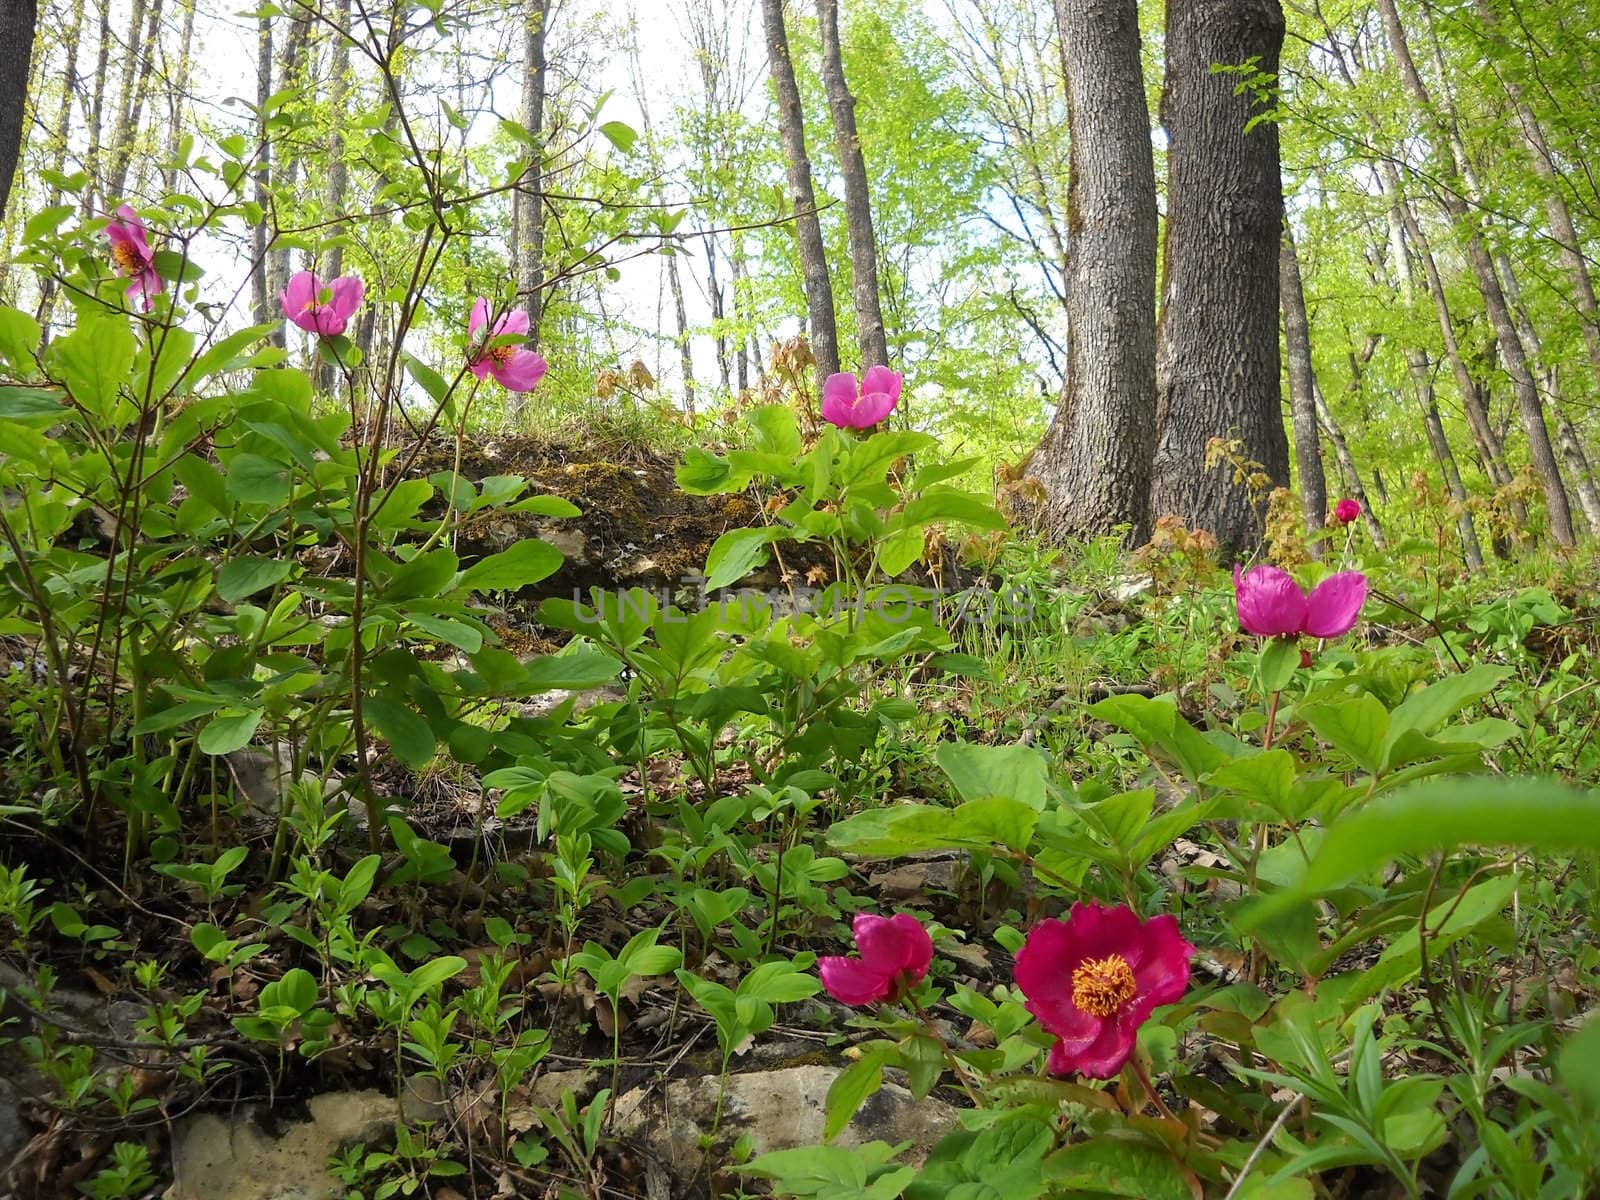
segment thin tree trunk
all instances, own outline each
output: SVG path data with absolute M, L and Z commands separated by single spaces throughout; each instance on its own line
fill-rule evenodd
M 755 346 L 748 325 L 748 308 L 745 283 L 744 258 L 741 235 L 736 231 L 731 235 L 732 249 L 730 257 L 731 283 L 731 296 L 736 330 L 734 340 L 734 351 L 738 390 L 743 393 L 749 386 L 749 369 L 748 356 Z
M 148 7 L 144 0 L 134 0 L 133 18 L 130 24 L 132 41 L 124 64 L 119 101 L 119 123 L 114 145 L 112 172 L 108 190 L 108 199 L 123 198 L 133 156 L 144 96 L 152 69 L 163 0 L 154 0 Z M 143 30 L 148 13 L 149 33 Z
M 1414 63 L 1394 0 L 1378 0 L 1378 6 L 1401 79 L 1422 117 L 1433 125 L 1446 175 L 1439 200 L 1465 238 L 1467 258 L 1477 280 L 1507 375 L 1511 378 L 1517 401 L 1518 418 L 1529 443 L 1529 457 L 1543 486 L 1551 535 L 1562 548 L 1575 545 L 1569 503 L 1545 421 L 1543 406 L 1528 364 L 1526 352 L 1513 322 L 1497 274 L 1474 217 L 1462 193 L 1462 169 L 1449 128 L 1434 103 Z
M 177 68 L 168 92 L 170 126 L 166 156 L 168 161 L 164 174 L 165 189 L 175 191 L 179 182 L 177 163 L 185 130 L 184 114 L 192 72 L 193 39 L 197 0 L 183 0 L 183 15 L 181 27 Z
M 311 18 L 303 14 L 295 17 L 291 23 L 284 50 L 280 58 L 277 88 L 282 91 L 301 86 L 303 82 L 303 61 L 310 36 Z M 274 234 L 279 230 L 278 200 L 293 198 L 301 156 L 292 152 L 279 154 L 272 190 L 272 217 Z M 287 245 L 269 245 L 267 252 L 267 290 L 269 298 L 277 295 L 284 289 L 292 272 L 291 251 Z M 286 322 L 279 320 L 269 340 L 280 349 L 286 345 Z
M 328 101 L 332 119 L 324 158 L 325 172 L 322 215 L 324 220 L 338 221 L 343 214 L 348 182 L 348 168 L 344 158 L 345 146 L 341 124 L 351 80 L 350 42 L 343 32 L 350 24 L 351 0 L 332 0 L 329 64 Z M 324 286 L 343 274 L 343 245 L 335 238 L 318 271 L 318 282 Z M 319 381 L 325 391 L 336 392 L 340 381 L 338 369 L 332 363 L 319 363 Z
M 1557 424 L 1558 443 L 1568 468 L 1568 473 L 1579 499 L 1580 508 L 1591 535 L 1600 537 L 1600 490 L 1596 484 L 1591 464 L 1584 449 L 1580 435 L 1560 405 L 1553 406 Z
M 110 40 L 110 12 L 111 0 L 101 0 L 97 56 L 88 122 L 88 147 L 85 160 L 85 171 L 88 181 L 83 194 L 82 212 L 85 217 L 93 215 L 96 202 L 105 195 L 102 185 L 102 145 L 104 130 L 104 110 L 106 97 Z
M 258 157 L 254 173 L 254 199 L 264 215 L 253 224 L 251 232 L 251 273 L 253 322 L 265 325 L 270 319 L 270 303 L 267 278 L 268 270 L 268 234 L 265 213 L 268 205 L 271 180 L 270 142 L 268 137 L 266 103 L 272 93 L 273 40 L 270 15 L 258 16 L 256 82 Z
M 1481 569 L 1484 563 L 1472 516 L 1467 506 L 1467 493 L 1437 407 L 1430 364 L 1426 351 L 1419 349 L 1406 350 L 1407 362 L 1430 448 L 1447 489 L 1457 507 L 1457 527 L 1465 562 L 1470 569 Z
M 1040 523 L 1051 537 L 1104 535 L 1124 526 L 1131 545 L 1149 537 L 1151 472 L 1155 443 L 1156 379 L 1155 317 L 1157 206 L 1148 112 L 1145 100 L 1135 0 L 1058 0 L 1055 7 L 1067 87 L 1071 156 L 1067 221 L 1074 232 L 1068 258 L 1068 314 L 1072 333 L 1066 373 L 1055 419 L 1034 456 L 1031 471 L 1046 493 Z
M 871 215 L 870 190 L 855 118 L 855 103 L 844 74 L 839 33 L 837 0 L 818 0 L 823 80 L 834 129 L 836 149 L 845 192 L 846 224 L 851 256 L 854 304 L 861 368 L 888 363 L 888 348 L 879 298 L 876 243 Z
M 21 151 L 24 117 L 27 104 L 27 86 L 31 71 L 33 47 L 38 18 L 36 0 L 0 0 L 0 217 L 4 214 Z M 63 103 L 70 104 L 70 89 Z
M 1387 540 L 1374 504 L 1370 501 L 1346 438 L 1327 405 L 1313 375 L 1312 394 L 1317 416 L 1322 429 L 1334 451 L 1342 479 L 1346 482 L 1348 494 L 1360 502 L 1362 510 L 1362 519 L 1378 549 L 1387 549 Z
M 547 89 L 546 41 L 552 10 L 551 0 L 525 0 L 524 56 L 522 86 L 522 123 L 535 144 L 530 151 L 530 161 L 513 196 L 515 236 L 514 249 L 516 290 L 529 316 L 530 344 L 538 347 L 543 313 L 544 204 L 542 199 L 544 139 L 544 114 Z M 523 398 L 513 395 L 514 414 L 519 413 Z
M 696 409 L 695 383 L 690 334 L 677 254 L 667 256 L 667 266 L 669 285 L 673 300 L 684 392 L 686 412 L 690 418 L 694 417 Z
M 1328 497 L 1319 442 L 1309 324 L 1292 228 L 1285 222 L 1280 251 L 1280 299 L 1283 315 L 1295 456 L 1307 534 L 1313 534 L 1326 526 L 1328 511 Z M 1321 557 L 1322 541 L 1312 541 L 1309 545 L 1314 556 Z
M 1283 215 L 1277 123 L 1270 120 L 1245 128 L 1262 113 L 1250 92 L 1241 93 L 1231 76 L 1213 71 L 1215 64 L 1253 63 L 1257 71 L 1275 77 L 1286 26 L 1279 0 L 1169 0 L 1166 18 L 1167 74 L 1161 112 L 1168 134 L 1169 195 L 1157 364 L 1158 434 L 1152 490 L 1152 512 L 1177 515 L 1193 528 L 1210 529 L 1224 555 L 1244 554 L 1259 544 L 1265 520 L 1250 487 L 1233 483 L 1233 468 L 1206 469 L 1208 446 L 1215 439 L 1238 440 L 1242 455 L 1264 478 L 1260 491 L 1289 482 L 1289 461 L 1280 394 L 1278 259 Z
M 777 100 L 781 135 L 807 305 L 811 348 L 820 382 L 840 369 L 833 295 L 805 140 L 803 109 L 790 55 L 784 21 L 783 0 L 760 0 L 770 69 Z
M 714 352 L 718 367 L 720 386 L 723 393 L 729 393 L 731 373 L 728 352 L 728 339 L 725 324 L 725 304 L 721 284 L 717 276 L 717 249 L 715 236 L 708 234 L 703 240 L 705 246 L 708 275 L 708 290 L 712 316 Z

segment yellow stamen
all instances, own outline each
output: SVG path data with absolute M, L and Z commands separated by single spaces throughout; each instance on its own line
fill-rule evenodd
M 1085 960 L 1074 972 L 1072 981 L 1074 1006 L 1101 1019 L 1111 1017 L 1136 995 L 1137 987 L 1131 967 L 1121 955 L 1111 954 L 1104 958 Z
M 114 241 L 111 245 L 111 256 L 114 262 L 121 270 L 130 275 L 139 273 L 144 269 L 144 265 L 135 247 L 128 242 Z
M 502 345 L 490 348 L 487 353 L 498 364 L 503 367 L 507 365 L 518 348 L 512 345 Z

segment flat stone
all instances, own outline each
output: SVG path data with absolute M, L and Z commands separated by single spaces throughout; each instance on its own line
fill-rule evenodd
M 324 1094 L 309 1100 L 309 1120 L 294 1123 L 274 1138 L 258 1126 L 248 1108 L 228 1118 L 207 1113 L 182 1123 L 173 1138 L 174 1181 L 163 1200 L 340 1200 L 347 1192 L 325 1169 L 329 1158 L 352 1143 L 374 1143 L 388 1136 L 401 1113 L 393 1097 L 376 1090 Z
M 755 1155 L 822 1143 L 827 1091 L 841 1070 L 828 1065 L 804 1065 L 771 1071 L 755 1071 L 729 1076 L 718 1133 L 719 1149 L 741 1136 L 752 1137 Z M 613 1125 L 620 1137 L 636 1142 L 652 1154 L 678 1182 L 687 1182 L 703 1169 L 702 1137 L 714 1128 L 720 1081 L 715 1075 L 633 1089 L 617 1100 Z M 918 1102 L 906 1088 L 887 1082 L 861 1108 L 832 1144 L 851 1148 L 877 1139 L 891 1144 L 913 1143 L 903 1160 L 917 1164 L 956 1123 L 956 1109 L 934 1097 Z

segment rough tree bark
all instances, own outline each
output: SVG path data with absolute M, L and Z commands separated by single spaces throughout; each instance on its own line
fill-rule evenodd
M 1278 324 L 1278 261 L 1283 212 L 1277 124 L 1268 120 L 1246 131 L 1246 125 L 1263 111 L 1250 90 L 1239 91 L 1236 76 L 1212 71 L 1215 65 L 1254 62 L 1256 71 L 1275 77 L 1286 26 L 1279 0 L 1169 0 L 1166 19 L 1167 74 L 1161 112 L 1169 139 L 1169 198 L 1157 364 L 1158 435 L 1152 491 L 1152 512 L 1179 516 L 1192 527 L 1210 529 L 1224 555 L 1247 553 L 1261 542 L 1264 516 L 1245 487 L 1234 484 L 1232 469 L 1206 470 L 1207 445 L 1213 438 L 1239 439 L 1244 458 L 1259 465 L 1270 485 L 1286 485 L 1290 473 L 1281 402 Z
M 1309 324 L 1292 228 L 1285 222 L 1280 249 L 1280 301 L 1283 314 L 1295 456 L 1307 535 L 1313 534 L 1325 527 L 1328 513 L 1328 499 L 1319 438 Z M 1309 548 L 1315 557 L 1321 557 L 1323 542 L 1312 541 Z
M 889 363 L 886 336 L 879 298 L 876 243 L 872 221 L 868 179 L 856 125 L 854 100 L 845 79 L 839 33 L 837 0 L 818 0 L 823 80 L 835 134 L 835 142 L 845 193 L 846 224 L 851 257 L 854 303 L 861 368 Z
M 1144 541 L 1150 530 L 1150 488 L 1156 412 L 1156 344 L 1155 317 L 1157 210 L 1149 115 L 1145 101 L 1135 0 L 1058 0 L 1055 5 L 1067 88 L 1071 150 L 1068 219 L 1070 229 L 1068 307 L 1071 338 L 1065 379 L 1057 413 L 1033 460 L 1031 471 L 1046 492 L 1040 523 L 1051 537 L 1102 535 L 1126 525 L 1130 544 Z
M 4 215 L 21 149 L 27 88 L 37 21 L 37 0 L 0 0 L 0 218 Z M 64 103 L 70 105 L 70 91 Z
M 123 198 L 127 187 L 127 176 L 132 163 L 136 138 L 139 132 L 143 105 L 153 71 L 162 15 L 163 0 L 154 0 L 148 7 L 147 27 L 141 29 L 143 0 L 136 0 L 132 29 L 137 46 L 129 51 L 122 79 L 123 93 L 119 100 L 120 117 L 108 194 L 109 199 Z
M 525 303 L 530 325 L 530 345 L 538 347 L 543 309 L 543 265 L 545 230 L 545 214 L 542 193 L 543 137 L 547 76 L 546 42 L 552 10 L 551 0 L 527 0 L 524 12 L 524 66 L 522 82 L 522 124 L 534 141 L 528 170 L 522 175 L 513 197 L 515 238 L 514 254 L 516 291 Z M 513 414 L 519 413 L 523 397 L 512 396 Z
M 1517 401 L 1518 418 L 1529 443 L 1529 456 L 1544 491 L 1551 536 L 1562 548 L 1575 545 L 1570 506 L 1546 423 L 1543 404 L 1532 375 L 1525 348 L 1513 322 L 1494 264 L 1462 189 L 1462 166 L 1450 133 L 1416 67 L 1394 0 L 1377 0 L 1390 48 L 1404 85 L 1423 119 L 1432 126 L 1445 178 L 1437 196 L 1464 238 L 1467 258 L 1477 282 L 1507 375 L 1511 380 Z
M 794 216 L 807 303 L 809 336 L 820 382 L 840 368 L 832 283 L 829 275 L 805 139 L 801 100 L 789 52 L 782 0 L 760 0 L 770 71 L 777 99 L 781 139 L 784 149 L 791 204 Z
M 102 147 L 109 61 L 111 0 L 101 0 L 96 64 L 93 76 L 91 99 L 87 125 L 88 145 L 85 160 L 85 171 L 88 181 L 82 197 L 82 213 L 86 218 L 94 213 L 97 200 L 103 198 L 102 177 Z
M 269 201 L 271 148 L 266 125 L 267 120 L 266 103 L 272 93 L 273 71 L 273 44 L 271 16 L 261 15 L 258 19 L 256 97 L 259 156 L 254 173 L 254 202 L 265 212 Z M 268 288 L 268 233 L 265 215 L 253 225 L 251 232 L 251 273 L 252 319 L 256 324 L 266 324 L 270 318 L 270 298 Z

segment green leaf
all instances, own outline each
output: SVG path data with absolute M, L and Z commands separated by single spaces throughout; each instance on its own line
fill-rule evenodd
M 709 552 L 706 564 L 706 589 L 717 590 L 736 582 L 767 561 L 769 545 L 785 535 L 783 530 L 773 527 L 732 528 L 719 536 Z
M 1390 713 L 1376 697 L 1364 693 L 1355 697 L 1335 702 L 1315 702 L 1301 706 L 1296 715 L 1307 723 L 1317 735 L 1335 749 L 1349 756 L 1357 765 L 1370 774 L 1378 774 L 1383 770 L 1390 730 Z
M 1094 1140 L 1067 1147 L 1047 1157 L 1043 1165 L 1044 1178 L 1063 1190 L 1091 1192 L 1103 1196 L 1131 1197 L 1137 1200 L 1193 1200 L 1199 1192 L 1193 1176 L 1168 1154 L 1147 1143 L 1102 1136 Z
M 912 565 L 922 556 L 925 545 L 925 531 L 921 525 L 897 530 L 883 539 L 878 548 L 879 566 L 887 576 L 894 577 Z
M 881 1088 L 884 1053 L 874 1048 L 867 1051 L 861 1057 L 837 1075 L 828 1090 L 825 1101 L 824 1141 L 830 1141 L 846 1127 L 864 1102 Z
M 43 389 L 0 385 L 0 421 L 39 420 L 53 424 L 69 414 L 62 404 L 62 397 L 57 393 Z
M 609 121 L 599 126 L 599 132 L 606 137 L 617 150 L 624 154 L 629 153 L 636 142 L 638 134 L 632 127 L 621 121 Z
M 201 751 L 209 755 L 218 756 L 230 753 L 243 747 L 249 743 L 262 719 L 264 710 L 257 708 L 241 712 L 225 713 L 214 718 L 199 735 L 198 744 Z
M 235 603 L 268 588 L 274 587 L 288 577 L 293 567 L 293 560 L 256 556 L 241 556 L 224 563 L 217 573 L 217 595 L 226 602 Z
M 31 375 L 34 369 L 33 354 L 40 344 L 42 330 L 38 322 L 32 316 L 13 307 L 0 306 L 0 360 L 4 360 L 20 373 Z
M 561 689 L 581 690 L 601 686 L 616 678 L 622 667 L 621 662 L 610 654 L 591 648 L 532 658 L 526 664 L 526 673 L 520 683 L 529 692 Z
M 951 489 L 939 488 L 927 492 L 906 506 L 903 519 L 909 525 L 920 525 L 932 522 L 959 523 L 986 529 L 1006 529 L 1009 524 L 1004 516 L 987 500 L 975 495 Z
M 449 396 L 449 384 L 437 371 L 408 352 L 404 357 L 407 370 L 412 377 L 424 390 L 436 404 L 444 404 Z
M 1300 903 L 1370 873 L 1400 856 L 1473 847 L 1525 847 L 1549 852 L 1600 851 L 1600 792 L 1583 792 L 1556 781 L 1534 777 L 1455 777 L 1431 779 L 1390 792 L 1333 824 L 1297 885 L 1240 914 L 1237 924 L 1245 933 Z
M 1393 738 L 1407 729 L 1429 734 L 1449 718 L 1490 693 L 1501 682 L 1513 673 L 1511 668 L 1479 663 L 1464 672 L 1448 676 L 1411 695 L 1393 711 L 1390 723 Z
M 518 541 L 505 551 L 484 558 L 465 571 L 461 579 L 461 586 L 477 591 L 513 591 L 541 581 L 559 569 L 563 561 L 561 553 L 548 543 L 535 538 Z
M 76 329 L 52 343 L 51 354 L 73 399 L 90 413 L 102 419 L 110 417 L 120 387 L 127 383 L 138 346 L 126 318 L 110 316 L 82 316 Z
M 252 453 L 239 453 L 225 464 L 226 477 L 225 484 L 226 495 L 235 502 L 274 505 L 282 504 L 289 498 L 291 485 L 291 468 L 288 463 L 274 461 Z
M 243 352 L 273 332 L 278 324 L 274 322 L 249 327 L 229 335 L 207 348 L 194 362 L 185 374 L 182 385 L 183 390 L 190 390 L 201 381 L 224 371 L 244 365 Z
M 59 204 L 44 208 L 27 220 L 24 226 L 23 242 L 32 242 L 53 231 L 75 211 L 75 206 L 68 204 Z
M 1269 694 L 1282 691 L 1291 681 L 1300 661 L 1300 651 L 1297 642 L 1290 638 L 1269 638 L 1263 643 L 1258 658 L 1258 675 L 1262 691 Z
M 1558 1078 L 1575 1095 L 1589 1113 L 1600 1114 L 1600 1017 L 1591 1017 L 1581 1029 L 1568 1040 L 1561 1050 L 1558 1060 Z
M 1012 745 L 1002 746 L 985 746 L 959 742 L 941 742 L 934 758 L 963 800 L 970 801 L 1001 796 L 1022 802 L 1036 812 L 1042 811 L 1046 803 L 1047 764 L 1042 755 L 1029 747 Z
M 407 766 L 416 769 L 424 766 L 432 759 L 435 749 L 435 741 L 432 731 L 424 720 L 405 705 L 386 697 L 373 695 L 365 698 L 362 705 L 363 719 L 387 741 L 393 754 Z

